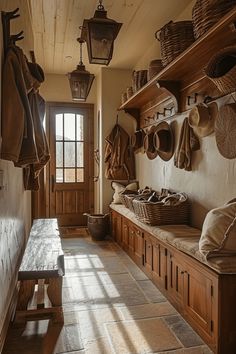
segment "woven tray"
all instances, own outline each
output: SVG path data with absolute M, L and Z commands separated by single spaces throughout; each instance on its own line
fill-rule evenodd
M 120 198 L 123 205 L 127 208 L 129 208 L 129 207 L 126 196 L 137 196 L 138 194 L 139 193 L 132 190 L 126 190 L 120 194 Z
M 210 28 L 216 23 L 229 11 L 236 5 L 236 0 L 197 0 L 192 10 L 193 29 L 195 40 L 201 36 Z
M 165 66 L 167 65 L 194 42 L 194 38 L 192 21 L 185 21 L 173 22 L 171 21 L 155 33 L 156 39 L 160 41 L 161 51 L 161 55 L 162 65 Z
M 137 218 L 142 222 L 151 225 L 159 225 L 182 224 L 188 224 L 189 222 L 190 206 L 188 200 L 185 201 L 180 204 L 176 205 L 164 205 L 161 203 L 155 203 L 144 201 L 140 201 L 134 199 L 133 202 L 134 211 Z

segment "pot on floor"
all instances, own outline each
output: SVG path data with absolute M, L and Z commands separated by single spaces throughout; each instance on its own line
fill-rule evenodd
M 89 232 L 92 238 L 97 241 L 103 240 L 105 238 L 109 231 L 109 214 L 91 214 L 86 213 L 82 214 L 85 215 L 88 217 L 87 224 Z

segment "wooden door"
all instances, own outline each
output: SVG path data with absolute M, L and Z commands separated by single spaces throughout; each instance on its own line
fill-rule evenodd
M 126 251 L 128 252 L 129 248 L 129 224 L 127 219 L 123 218 L 122 219 L 122 248 Z
M 167 288 L 167 259 L 166 261 L 167 256 L 167 252 L 166 248 L 161 245 L 160 244 L 157 240 L 153 240 L 153 269 L 152 276 L 153 280 L 157 285 L 166 290 Z
M 167 285 L 168 289 L 168 293 L 176 305 L 179 310 L 183 309 L 184 303 L 184 296 L 185 288 L 184 283 L 185 268 L 184 263 L 183 263 L 175 256 L 174 252 L 172 252 L 168 251 L 167 260 L 167 275 L 168 283 Z
M 144 234 L 141 229 L 137 228 L 139 227 L 134 226 L 134 258 L 136 262 L 139 266 L 142 266 L 143 264 L 143 242 Z
M 212 280 L 201 270 L 195 269 L 189 266 L 185 269 L 187 270 L 185 275 L 186 279 L 186 287 L 185 296 L 186 294 L 185 303 L 185 309 L 186 313 L 192 321 L 196 324 L 205 332 L 211 336 L 213 331 L 212 310 L 212 305 L 214 293 L 215 292 Z
M 112 211 L 111 214 L 111 218 L 112 232 L 112 236 L 115 242 L 116 241 L 120 246 L 122 243 L 122 229 L 121 231 L 122 223 L 122 216 L 114 211 Z
M 151 237 L 147 235 L 149 234 L 144 233 L 144 269 L 148 274 L 149 275 L 151 276 L 153 268 L 153 247 L 151 239 Z
M 90 213 L 94 213 L 94 197 L 93 174 L 93 105 L 81 104 L 55 104 L 51 103 L 48 108 L 49 118 L 49 129 L 50 137 L 49 141 L 51 157 L 49 171 L 50 171 L 49 192 L 49 213 L 50 217 L 57 217 L 60 225 L 68 226 L 73 225 L 86 225 L 87 219 L 83 214 L 85 212 Z

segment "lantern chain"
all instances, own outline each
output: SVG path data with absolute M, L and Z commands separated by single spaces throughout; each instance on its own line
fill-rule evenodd
M 103 0 L 99 0 L 99 5 L 97 6 L 97 10 L 101 11 L 105 10 L 104 9 L 103 3 L 102 5 Z

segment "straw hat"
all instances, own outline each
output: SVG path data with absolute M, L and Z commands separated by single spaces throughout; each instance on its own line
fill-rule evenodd
M 144 150 L 148 158 L 148 159 L 152 160 L 156 157 L 158 153 L 154 146 L 153 141 L 154 134 L 157 128 L 157 126 L 152 126 L 148 132 L 145 136 L 143 142 L 143 144 Z
M 218 114 L 216 118 L 215 127 L 215 134 L 216 142 L 218 149 L 222 156 L 228 159 L 236 158 L 236 143 L 235 145 L 236 137 L 236 103 L 231 103 L 221 107 Z
M 156 130 L 154 134 L 153 140 L 154 146 L 160 158 L 166 161 L 170 160 L 173 155 L 174 151 L 174 139 L 172 131 L 170 125 L 165 121 L 163 121 L 157 125 Z
M 133 147 L 134 151 L 135 151 L 142 147 L 143 145 L 143 141 L 145 134 L 143 130 L 142 129 L 135 131 L 135 132 L 132 136 L 131 134 L 130 141 L 130 145 Z
M 217 114 L 218 110 L 218 105 L 214 102 L 207 106 L 206 104 L 202 103 L 199 104 L 192 108 L 189 114 L 188 121 L 189 125 L 193 128 L 194 133 L 199 137 L 205 137 L 211 134 L 214 130 L 215 118 Z

